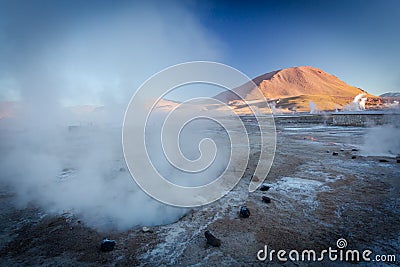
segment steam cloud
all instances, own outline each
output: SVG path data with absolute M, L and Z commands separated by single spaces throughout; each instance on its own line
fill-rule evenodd
M 309 103 L 310 110 L 310 114 L 313 114 L 318 113 L 318 110 L 315 103 L 311 101 Z
M 364 97 L 367 94 L 363 93 L 359 93 L 361 94 L 356 95 L 351 103 L 345 107 L 344 106 L 344 110 L 352 111 L 356 111 L 365 110 L 365 105 L 368 98 Z
M 368 156 L 382 156 L 395 157 L 400 155 L 400 138 L 399 140 L 400 132 L 400 128 L 395 125 L 386 125 L 384 126 L 376 126 L 368 129 L 364 137 L 363 144 L 361 147 L 361 151 L 363 155 Z
M 0 161 L 0 181 L 15 188 L 18 206 L 23 207 L 32 202 L 40 205 L 50 212 L 72 211 L 82 217 L 88 225 L 95 227 L 114 227 L 124 229 L 137 225 L 152 225 L 172 222 L 184 214 L 185 210 L 164 205 L 150 198 L 137 187 L 126 170 L 122 154 L 121 131 L 124 110 L 135 88 L 150 76 L 165 67 L 180 62 L 199 59 L 219 60 L 219 42 L 199 25 L 186 7 L 172 3 L 167 7 L 160 8 L 155 5 L 123 4 L 117 7 L 104 5 L 96 12 L 92 12 L 93 6 L 79 7 L 79 13 L 66 6 L 50 9 L 33 2 L 22 7 L 20 3 L 12 3 L 8 8 L 0 8 L 0 39 L 7 48 L 0 53 L 0 86 L 1 90 L 12 90 L 20 99 L 20 112 L 14 118 L 0 120 L 0 150 L 2 154 Z M 67 105 L 87 104 L 103 106 L 84 116 L 71 113 Z M 16 16 L 3 16 L 2 12 L 15 12 Z M 190 134 L 185 141 L 190 143 Z M 50 2 L 46 5 L 60 5 Z M 73 17 L 67 12 L 75 12 Z

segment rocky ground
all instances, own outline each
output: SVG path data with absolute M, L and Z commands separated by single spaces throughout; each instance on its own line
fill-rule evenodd
M 210 205 L 194 209 L 175 223 L 151 228 L 151 232 L 143 232 L 141 228 L 122 232 L 112 231 L 99 231 L 89 228 L 73 214 L 50 215 L 34 206 L 20 210 L 13 206 L 13 193 L 3 184 L 0 193 L 0 266 L 130 266 L 135 265 L 154 266 L 165 265 L 188 266 L 212 266 L 283 265 L 275 257 L 273 262 L 262 262 L 257 259 L 257 252 L 267 244 L 270 250 L 313 249 L 318 252 L 329 247 L 336 248 L 336 242 L 340 237 L 347 240 L 347 249 L 372 250 L 374 254 L 396 255 L 398 262 L 385 264 L 400 265 L 400 165 L 395 158 L 363 156 L 360 148 L 366 128 L 336 127 L 313 124 L 277 124 L 277 151 L 273 165 L 265 183 L 271 189 L 248 194 L 248 184 L 256 162 L 251 162 L 245 175 L 236 188 L 225 197 Z M 101 253 L 100 243 L 104 236 L 116 240 L 115 250 Z M 221 241 L 221 247 L 214 247 L 206 244 L 204 233 L 207 229 Z M 251 213 L 250 218 L 242 218 L 237 214 L 242 205 L 246 205 Z M 298 262 L 288 261 L 285 266 L 319 265 L 317 262 Z M 325 260 L 323 265 L 351 264 L 343 261 L 330 262 Z M 262 202 L 262 196 L 270 197 L 271 203 Z M 256 122 L 249 119 L 246 123 L 250 126 Z

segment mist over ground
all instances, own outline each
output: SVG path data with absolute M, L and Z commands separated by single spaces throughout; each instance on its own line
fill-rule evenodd
M 14 118 L 0 119 L 0 179 L 2 183 L 11 186 L 16 193 L 16 205 L 21 208 L 31 204 L 38 204 L 48 212 L 60 213 L 71 212 L 81 217 L 90 226 L 98 228 L 111 227 L 126 229 L 133 226 L 163 224 L 177 220 L 186 210 L 167 206 L 150 198 L 137 187 L 126 168 L 122 153 L 121 130 L 125 109 L 134 91 L 153 74 L 171 65 L 192 60 L 221 60 L 224 55 L 224 44 L 198 22 L 189 3 L 171 2 L 167 5 L 127 3 L 111 4 L 96 2 L 101 7 L 94 9 L 91 2 L 83 3 L 79 6 L 45 1 L 41 2 L 15 2 L 6 8 L 0 8 L 0 40 L 4 45 L 0 52 L 0 98 L 12 98 L 18 102 L 18 111 Z M 398 128 L 385 127 L 368 130 L 362 151 L 369 155 L 395 155 L 399 154 Z M 163 157 L 158 157 L 160 147 L 156 147 L 151 155 L 164 174 L 171 175 L 171 180 L 180 180 L 181 184 L 203 184 L 210 181 L 210 176 L 201 175 L 195 183 L 184 181 L 176 174 L 176 170 L 167 168 Z M 185 149 L 193 145 L 193 149 L 187 152 L 189 158 L 195 158 L 198 141 L 203 137 L 197 130 L 194 135 L 189 129 L 182 140 Z M 219 174 L 223 169 L 223 154 L 219 154 L 217 164 L 212 170 L 213 174 Z M 154 144 L 160 143 L 155 132 Z M 5 12 L 14 14 L 6 17 Z M 200 124 L 197 128 L 207 128 Z M 90 105 L 78 108 L 77 105 Z
M 396 157 L 400 156 L 400 129 L 398 125 L 392 124 L 394 125 L 375 126 L 368 129 L 363 139 L 363 143 L 361 147 L 362 154 L 366 156 L 379 156 Z
M 16 193 L 18 207 L 23 208 L 31 203 L 38 204 L 48 212 L 62 213 L 71 212 L 81 217 L 90 226 L 98 228 L 109 227 L 125 229 L 133 226 L 163 224 L 177 220 L 186 210 L 164 205 L 154 200 L 141 191 L 131 178 L 123 159 L 121 139 L 121 129 L 125 109 L 136 88 L 153 74 L 171 65 L 186 61 L 200 59 L 219 60 L 221 51 L 219 41 L 198 24 L 189 7 L 172 1 L 168 7 L 161 8 L 154 4 L 121 3 L 116 5 L 102 3 L 83 3 L 80 8 L 54 2 L 14 2 L 9 10 L 0 10 L 0 40 L 5 43 L 7 48 L 1 52 L 0 75 L 1 95 L 12 96 L 18 101 L 19 109 L 15 117 L 0 120 L 1 182 L 11 186 Z M 90 104 L 93 112 L 78 112 L 70 106 Z M 16 16 L 1 16 L 1 12 L 14 12 Z M 103 5 L 94 12 L 90 6 L 94 4 Z

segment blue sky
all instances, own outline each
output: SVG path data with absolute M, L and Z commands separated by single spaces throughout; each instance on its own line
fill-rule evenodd
M 350 84 L 363 88 L 373 93 L 378 94 L 388 91 L 400 91 L 400 70 L 399 66 L 400 58 L 400 1 L 359 1 L 351 0 L 345 1 L 337 0 L 335 1 L 248 1 L 246 5 L 241 1 L 234 1 L 230 4 L 223 2 L 214 2 L 202 10 L 200 20 L 227 44 L 227 52 L 224 59 L 233 66 L 243 70 L 247 74 L 252 77 L 272 70 L 302 65 L 309 65 L 318 67 L 337 76 Z
M 400 70 L 398 66 L 400 59 L 400 1 L 355 1 L 164 1 L 140 3 L 133 1 L 46 1 L 42 0 L 22 1 L 0 0 L 0 100 L 34 99 L 38 103 L 58 102 L 64 105 L 87 104 L 111 105 L 116 103 L 125 104 L 137 87 L 153 74 L 171 65 L 193 60 L 208 60 L 221 62 L 233 66 L 253 78 L 258 75 L 278 69 L 306 65 L 317 67 L 337 76 L 348 83 L 378 95 L 390 91 L 400 91 Z

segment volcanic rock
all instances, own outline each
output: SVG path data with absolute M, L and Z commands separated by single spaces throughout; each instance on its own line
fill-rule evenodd
M 248 218 L 250 216 L 250 212 L 248 208 L 246 206 L 242 206 L 240 209 L 240 213 L 239 213 L 242 218 Z
M 111 240 L 107 238 L 104 238 L 101 243 L 101 251 L 106 252 L 108 251 L 112 251 L 114 248 L 116 244 L 115 240 Z
M 204 234 L 207 241 L 207 245 L 208 244 L 212 246 L 217 247 L 221 246 L 221 240 L 217 238 L 213 235 L 207 230 Z
M 262 196 L 262 198 L 263 202 L 267 203 L 271 203 L 271 199 L 270 198 L 266 196 Z
M 270 188 L 270 186 L 265 185 L 261 185 L 260 189 L 258 190 L 263 191 L 268 191 Z
M 147 227 L 143 227 L 142 230 L 143 233 L 153 233 L 153 230 L 151 228 Z

